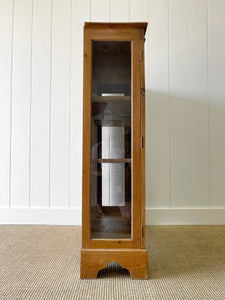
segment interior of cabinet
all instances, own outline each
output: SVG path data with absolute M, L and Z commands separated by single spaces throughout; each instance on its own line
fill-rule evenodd
M 92 41 L 92 164 L 91 187 L 91 238 L 131 238 L 131 207 L 132 203 L 131 190 L 131 83 L 131 43 L 124 41 Z

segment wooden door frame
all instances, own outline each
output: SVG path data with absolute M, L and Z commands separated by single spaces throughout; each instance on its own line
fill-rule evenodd
M 141 97 L 141 136 L 142 140 L 141 155 L 141 228 L 142 226 L 141 235 L 141 248 L 145 249 L 145 193 L 145 145 L 146 141 L 145 134 L 145 65 L 144 44 L 144 30 L 143 33 L 143 37 L 140 41 L 140 50 L 142 53 L 140 61 L 140 68 L 141 72 L 140 79 L 141 79 L 140 83 L 141 93 L 140 91 Z
M 99 248 L 141 248 L 141 227 L 143 214 L 141 209 L 143 196 L 141 192 L 142 189 L 141 184 L 141 149 L 140 145 L 141 135 L 141 97 L 140 93 L 141 87 L 141 75 L 140 52 L 140 28 L 124 29 L 89 29 L 84 30 L 84 51 L 83 96 L 84 94 L 83 103 L 83 162 L 82 203 L 82 248 L 88 248 L 92 249 Z M 131 239 L 91 239 L 90 235 L 91 231 L 91 111 L 92 77 L 92 40 L 99 41 L 131 41 L 131 53 L 132 61 L 131 65 L 132 71 L 132 93 L 131 97 L 132 108 L 131 112 L 132 116 L 132 197 Z

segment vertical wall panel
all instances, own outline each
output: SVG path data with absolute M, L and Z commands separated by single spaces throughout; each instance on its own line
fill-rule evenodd
M 205 0 L 201 0 L 197 1 L 193 0 L 189 0 L 189 7 L 188 14 L 189 18 L 188 22 L 189 26 L 189 90 L 190 112 L 190 194 L 190 201 L 191 207 L 209 207 L 209 163 L 208 140 L 208 93 L 207 54 L 207 8 Z
M 11 149 L 11 207 L 29 207 L 29 154 L 30 136 L 30 88 L 31 78 L 30 80 L 31 72 L 31 39 L 32 17 L 32 0 L 14 0 L 14 29 L 13 46 L 12 91 L 12 126 Z
M 125 1 L 117 0 L 111 0 L 111 12 L 110 17 L 111 15 L 110 21 L 115 22 L 129 22 L 129 18 L 130 8 L 129 0 L 123 0 Z
M 225 207 L 225 137 L 225 0 L 210 0 L 208 3 L 208 9 L 209 49 L 209 78 L 210 112 L 209 118 L 210 132 L 210 187 L 211 207 Z
M 130 0 L 130 21 L 133 22 L 144 22 L 148 21 L 148 0 L 141 0 L 143 1 L 137 0 Z
M 169 2 L 169 54 L 170 58 L 169 63 L 170 100 L 170 127 L 171 131 L 170 136 L 170 148 L 171 170 L 170 174 L 171 186 L 171 192 L 170 197 L 171 207 L 189 207 L 189 189 L 190 185 L 189 160 L 189 124 L 190 120 L 189 113 L 188 88 L 188 35 L 187 4 L 187 0 L 173 0 Z
M 50 160 L 50 207 L 67 207 L 69 204 L 69 120 L 70 98 L 70 33 L 71 27 L 70 23 L 71 15 L 70 11 L 71 7 L 71 1 L 69 0 L 64 1 L 58 0 L 53 0 L 52 21 L 52 70 L 51 93 L 51 131 Z
M 82 167 L 83 43 L 83 25 L 84 21 L 109 22 L 149 22 L 145 45 L 146 99 L 146 206 L 152 208 L 225 207 L 225 83 L 225 0 L 123 0 L 64 0 L 0 0 L 0 82 L 0 207 L 57 207 L 81 207 Z
M 30 206 L 35 207 L 48 207 L 49 203 L 49 118 L 50 96 L 50 76 L 51 26 L 51 0 L 34 0 L 33 15 L 33 25 L 32 74 L 31 114 L 31 163 Z
M 110 20 L 110 0 L 91 0 L 91 21 L 94 22 L 109 22 Z
M 11 91 L 11 66 L 12 44 L 12 34 L 13 12 L 13 0 L 6 1 L 0 0 L 0 42 L 1 40 L 0 54 L 0 96 L 0 160 L 0 207 L 9 207 L 9 198 L 10 158 L 10 131 Z
M 145 67 L 150 69 L 150 99 L 146 99 L 146 102 L 150 100 L 150 106 L 146 116 L 146 133 L 150 142 L 150 145 L 147 144 L 146 155 L 150 155 L 150 164 L 148 164 L 147 171 L 151 168 L 150 177 L 150 184 L 147 185 L 147 205 L 154 207 L 169 207 L 169 178 L 170 174 L 169 169 L 170 150 L 169 143 L 169 99 L 168 76 L 168 0 L 149 0 L 149 7 L 150 51 L 150 65 Z M 147 108 L 149 103 L 146 103 Z
M 90 21 L 90 0 L 85 0 L 81 2 L 78 0 L 73 0 L 72 5 L 72 31 L 71 35 L 72 39 L 71 50 L 71 106 L 70 129 L 70 207 L 81 207 L 82 191 L 82 118 L 83 96 L 83 27 L 85 21 Z

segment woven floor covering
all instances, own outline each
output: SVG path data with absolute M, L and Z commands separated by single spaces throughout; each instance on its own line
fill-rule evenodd
M 219 300 L 225 299 L 225 226 L 148 226 L 146 232 L 146 241 L 149 258 L 148 280 L 131 280 L 128 271 L 113 263 L 100 272 L 98 280 L 79 280 L 79 270 L 81 239 L 81 226 L 0 226 L 0 299 L 55 299 L 135 299 L 157 299 L 188 299 Z

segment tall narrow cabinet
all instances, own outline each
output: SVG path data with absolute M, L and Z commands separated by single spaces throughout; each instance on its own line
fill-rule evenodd
M 111 262 L 116 262 L 129 271 L 132 278 L 147 278 L 147 252 L 145 248 L 145 88 L 144 65 L 144 42 L 147 23 L 84 23 L 84 51 L 83 62 L 84 66 L 83 83 L 83 177 L 82 198 L 82 241 L 80 274 L 81 278 L 96 278 L 99 271 L 107 266 Z

